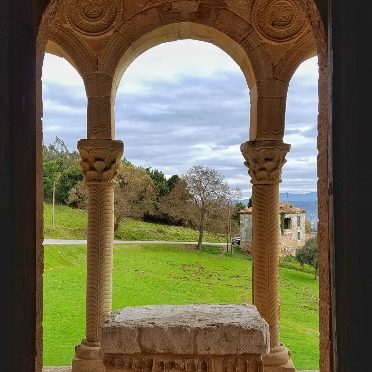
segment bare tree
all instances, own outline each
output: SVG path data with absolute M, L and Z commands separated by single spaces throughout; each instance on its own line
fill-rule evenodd
M 225 180 L 223 175 L 211 168 L 195 165 L 188 170 L 181 178 L 174 188 L 163 200 L 161 209 L 166 213 L 179 220 L 183 219 L 187 220 L 199 230 L 198 249 L 201 249 L 204 232 L 207 228 L 211 231 L 220 232 L 226 224 L 226 211 L 232 199 L 237 195 L 237 191 L 232 189 Z

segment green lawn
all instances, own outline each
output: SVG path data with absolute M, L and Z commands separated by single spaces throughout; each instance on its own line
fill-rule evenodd
M 126 306 L 153 304 L 224 303 L 251 303 L 251 261 L 245 256 L 237 254 L 233 256 L 214 254 L 215 249 L 206 247 L 204 252 L 198 252 L 187 246 L 149 246 L 143 245 L 127 246 L 119 245 L 114 247 L 113 302 L 114 309 Z M 84 336 L 85 318 L 85 283 L 86 249 L 82 246 L 46 246 L 45 252 L 44 297 L 44 365 L 69 365 L 74 352 L 74 348 Z M 296 367 L 300 369 L 318 369 L 319 348 L 318 343 L 318 283 L 311 274 L 281 267 L 280 271 L 281 287 L 281 314 L 282 340 L 291 350 Z
M 137 220 L 125 219 L 115 235 L 115 239 L 128 240 L 157 240 L 180 241 L 198 241 L 198 232 L 192 229 L 188 228 L 150 223 Z M 85 210 L 76 209 L 65 206 L 56 206 L 55 211 L 55 228 L 52 227 L 52 205 L 44 202 L 44 238 L 74 239 L 86 239 L 87 214 Z M 204 235 L 204 241 L 215 242 L 226 242 L 226 236 L 206 233 Z

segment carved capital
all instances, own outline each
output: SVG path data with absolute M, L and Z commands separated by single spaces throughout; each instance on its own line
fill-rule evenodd
M 282 168 L 286 161 L 285 157 L 291 146 L 280 141 L 270 140 L 264 140 L 262 141 L 249 141 L 241 145 L 241 151 L 246 161 L 244 163 L 248 168 L 248 172 L 251 177 L 251 184 L 273 184 L 281 182 L 281 176 Z
M 117 174 L 119 168 L 124 146 L 122 141 L 106 140 L 88 140 L 80 140 L 78 143 L 78 149 L 82 159 L 81 164 L 83 171 L 84 177 L 87 183 L 108 183 L 113 182 Z

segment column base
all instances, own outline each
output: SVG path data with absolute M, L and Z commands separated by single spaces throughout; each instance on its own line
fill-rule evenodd
M 262 356 L 263 364 L 263 372 L 297 372 L 290 357 L 290 351 L 284 347 L 279 350 Z
M 72 372 L 106 372 L 103 364 L 103 359 L 100 346 L 98 346 L 95 344 L 91 344 L 84 339 L 81 344 L 77 346 L 75 351 L 75 355 L 72 361 Z

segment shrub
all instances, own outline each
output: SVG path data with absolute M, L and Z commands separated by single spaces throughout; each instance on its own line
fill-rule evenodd
M 315 278 L 317 277 L 318 269 L 317 245 L 317 238 L 315 237 L 306 241 L 305 245 L 297 251 L 296 256 L 296 260 L 302 265 L 307 264 L 315 268 Z

